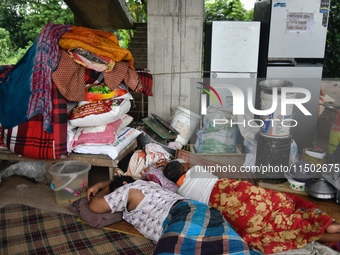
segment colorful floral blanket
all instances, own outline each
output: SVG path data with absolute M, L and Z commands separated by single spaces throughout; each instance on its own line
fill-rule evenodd
M 252 247 L 265 253 L 268 254 L 304 247 L 309 243 L 320 239 L 323 234 L 325 229 L 333 222 L 332 218 L 323 212 L 313 204 L 298 197 L 292 194 L 285 193 L 281 193 L 255 186 L 246 181 L 239 181 L 231 179 L 220 179 L 215 185 L 210 197 L 210 205 L 219 210 L 242 238 Z

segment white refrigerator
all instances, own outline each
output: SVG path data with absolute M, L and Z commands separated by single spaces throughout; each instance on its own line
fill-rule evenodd
M 308 116 L 304 115 L 300 110 L 294 107 L 293 113 L 293 117 L 299 124 L 295 127 L 291 128 L 291 133 L 300 150 L 307 147 L 313 147 L 316 135 L 316 126 L 318 115 L 318 109 L 320 90 L 322 79 L 322 72 L 325 48 L 326 44 L 328 19 L 330 2 L 329 0 L 311 0 L 307 1 L 287 0 L 281 1 L 275 0 L 255 1 L 254 14 L 254 21 L 261 21 L 260 49 L 258 63 L 258 77 L 261 79 L 282 79 L 291 81 L 294 87 L 306 88 L 311 94 L 311 99 L 304 105 L 312 115 Z M 256 102 L 258 108 L 260 104 L 260 89 L 257 89 Z M 305 96 L 298 93 L 297 98 Z
M 225 87 L 228 84 L 234 85 L 241 89 L 244 95 L 247 95 L 247 90 L 249 87 L 253 89 L 253 93 L 252 97 L 255 101 L 256 82 L 258 66 L 259 43 L 260 35 L 260 22 L 248 21 L 213 21 L 206 24 L 205 31 L 204 64 L 204 81 L 214 88 L 220 96 L 222 100 L 222 105 L 228 107 L 233 108 L 238 107 L 239 102 L 233 102 L 231 91 Z M 253 115 L 249 110 L 244 99 L 244 107 L 245 113 L 253 119 Z M 214 105 L 212 100 L 207 104 Z

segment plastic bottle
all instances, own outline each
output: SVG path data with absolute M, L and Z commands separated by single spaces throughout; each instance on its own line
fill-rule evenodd
M 335 122 L 332 126 L 330 130 L 329 144 L 328 149 L 329 153 L 333 153 L 336 149 L 338 146 L 340 142 L 340 110 L 338 110 L 337 113 Z
M 324 110 L 318 118 L 317 123 L 316 129 L 318 136 L 323 138 L 327 140 L 325 141 L 329 140 L 330 136 L 330 132 L 331 126 L 335 123 L 337 111 L 338 109 L 332 106 L 326 106 Z

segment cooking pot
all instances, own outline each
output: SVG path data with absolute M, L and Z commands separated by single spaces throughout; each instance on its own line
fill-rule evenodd
M 328 199 L 335 198 L 337 191 L 335 187 L 324 179 L 322 178 L 318 179 L 315 179 L 307 181 L 305 185 L 307 192 L 310 196 L 322 199 Z
M 259 87 L 260 86 L 262 90 L 270 91 L 271 92 L 273 88 L 277 88 L 280 95 L 281 89 L 283 87 L 292 87 L 293 85 L 293 83 L 287 80 L 280 80 L 270 79 L 268 80 L 264 80 L 259 83 Z

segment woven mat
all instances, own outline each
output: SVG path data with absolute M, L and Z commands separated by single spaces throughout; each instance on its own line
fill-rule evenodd
M 123 233 L 130 235 L 138 236 L 146 238 L 134 227 L 134 226 L 124 220 L 107 226 L 106 225 L 105 229 L 113 231 L 115 231 Z
M 0 254 L 13 254 L 17 255 L 24 254 L 64 254 L 137 254 L 152 254 L 154 248 L 154 244 L 146 238 L 132 235 L 127 235 L 123 233 L 105 229 L 96 229 L 89 226 L 78 221 L 76 216 L 46 211 L 20 204 L 13 204 L 0 208 Z
M 104 227 L 104 229 L 111 231 L 114 231 L 124 233 L 130 235 L 143 237 L 145 238 L 134 226 L 124 220 L 123 220 L 121 221 L 120 221 L 110 225 Z M 79 217 L 77 220 L 77 221 L 87 224 L 86 222 Z

